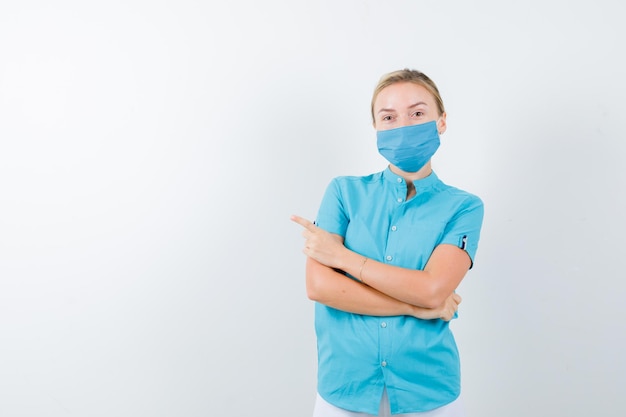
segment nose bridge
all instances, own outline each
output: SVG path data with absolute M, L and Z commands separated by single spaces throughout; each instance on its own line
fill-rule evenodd
M 411 117 L 407 114 L 400 114 L 397 118 L 397 123 L 399 127 L 408 126 L 412 124 L 412 122 Z

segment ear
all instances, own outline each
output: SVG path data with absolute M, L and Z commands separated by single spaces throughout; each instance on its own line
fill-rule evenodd
M 447 127 L 446 116 L 447 116 L 446 112 L 443 112 L 440 117 L 437 123 L 437 127 L 438 129 L 439 135 L 441 135 L 445 132 Z

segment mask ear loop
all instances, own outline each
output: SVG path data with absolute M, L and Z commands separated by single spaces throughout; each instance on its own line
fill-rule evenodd
M 441 116 L 440 115 L 436 121 L 437 128 L 438 134 L 440 137 L 443 133 L 444 132 L 440 132 L 439 129 L 439 121 L 441 120 Z

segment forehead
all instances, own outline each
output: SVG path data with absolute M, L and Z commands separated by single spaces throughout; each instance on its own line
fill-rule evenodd
M 382 108 L 389 109 L 395 109 L 397 110 L 411 106 L 417 103 L 422 102 L 431 107 L 435 107 L 435 99 L 428 89 L 421 85 L 410 82 L 398 82 L 390 85 L 381 90 L 377 96 L 373 106 L 375 111 Z

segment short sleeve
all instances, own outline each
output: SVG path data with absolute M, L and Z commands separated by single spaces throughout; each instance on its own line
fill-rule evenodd
M 484 206 L 482 201 L 477 196 L 471 195 L 466 200 L 446 226 L 443 237 L 440 243 L 455 245 L 467 252 L 471 259 L 473 266 L 479 242 L 484 213 Z
M 331 233 L 337 234 L 341 236 L 345 236 L 349 221 L 345 208 L 344 201 L 343 201 L 338 178 L 336 178 L 331 181 L 326 190 L 321 203 L 316 220 L 317 226 Z

